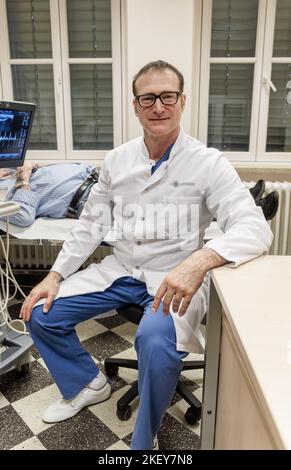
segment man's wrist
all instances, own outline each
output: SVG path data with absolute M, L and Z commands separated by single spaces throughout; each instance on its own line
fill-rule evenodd
M 190 263 L 194 262 L 193 267 L 196 272 L 198 264 L 202 275 L 206 275 L 208 271 L 216 267 L 221 266 L 227 263 L 228 261 L 222 257 L 217 253 L 213 250 L 207 247 L 205 247 L 199 250 L 198 250 L 192 254 L 189 258 Z
M 51 279 L 57 281 L 57 282 L 61 282 L 63 279 L 63 278 L 60 273 L 59 273 L 55 271 L 50 271 L 47 276 Z
M 203 258 L 203 263 L 206 270 L 206 272 L 216 267 L 218 267 L 228 263 L 228 261 L 216 252 L 208 247 L 203 247 L 199 252 Z

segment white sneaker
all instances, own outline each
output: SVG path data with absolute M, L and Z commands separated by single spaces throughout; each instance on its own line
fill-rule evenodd
M 85 407 L 91 405 L 104 401 L 110 397 L 111 393 L 111 385 L 107 382 L 98 390 L 94 390 L 88 386 L 82 389 L 79 394 L 72 399 L 68 400 L 63 399 L 59 400 L 48 407 L 44 412 L 42 416 L 43 421 L 47 423 L 53 423 L 60 422 L 64 420 L 68 419 L 74 416 Z

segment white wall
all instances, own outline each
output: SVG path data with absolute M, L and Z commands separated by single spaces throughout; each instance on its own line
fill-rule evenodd
M 195 127 L 191 118 L 193 114 L 191 111 L 195 105 L 192 95 L 193 74 L 196 75 L 197 69 L 193 50 L 194 36 L 199 35 L 196 26 L 195 18 L 197 14 L 197 8 L 200 4 L 200 0 L 122 0 L 123 13 L 123 54 L 124 104 L 124 141 L 140 135 L 141 129 L 132 109 L 132 93 L 131 88 L 132 78 L 139 69 L 148 62 L 160 59 L 166 60 L 176 66 L 183 73 L 185 81 L 185 91 L 187 98 L 187 105 L 185 109 L 182 123 L 185 131 L 191 133 Z M 195 42 L 195 50 L 199 51 L 200 45 Z

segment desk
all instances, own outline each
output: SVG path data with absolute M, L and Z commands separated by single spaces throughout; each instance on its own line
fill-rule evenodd
M 204 380 L 204 398 L 202 422 L 201 445 L 203 449 L 291 449 L 291 256 L 262 256 L 235 269 L 226 266 L 214 269 L 211 274 L 210 301 L 207 328 L 206 364 Z

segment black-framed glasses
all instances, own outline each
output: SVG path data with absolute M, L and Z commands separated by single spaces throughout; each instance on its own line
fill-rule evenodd
M 144 94 L 136 96 L 135 97 L 139 104 L 142 108 L 147 108 L 152 107 L 155 103 L 157 99 L 159 99 L 163 105 L 174 105 L 177 103 L 178 99 L 181 94 L 181 92 L 171 91 L 165 91 L 158 95 L 149 93 L 150 94 Z

